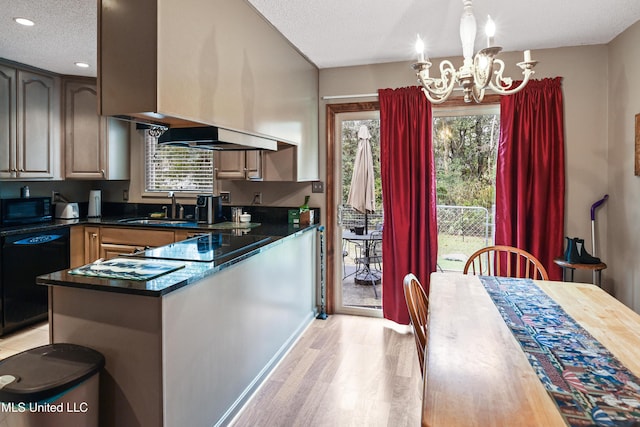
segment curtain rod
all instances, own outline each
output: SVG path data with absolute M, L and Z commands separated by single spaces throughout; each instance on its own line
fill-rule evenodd
M 378 93 L 370 93 L 368 94 L 363 94 L 343 95 L 323 96 L 322 99 L 323 100 L 342 99 L 355 98 L 374 97 L 378 98 Z
M 378 93 L 369 93 L 367 94 L 363 94 L 341 95 L 336 95 L 324 96 L 320 99 L 325 100 L 341 99 L 358 98 L 373 97 L 377 98 L 378 97 Z M 452 91 L 457 92 L 464 90 L 460 87 L 456 87 Z M 487 87 L 487 91 L 492 92 L 489 87 L 488 89 Z

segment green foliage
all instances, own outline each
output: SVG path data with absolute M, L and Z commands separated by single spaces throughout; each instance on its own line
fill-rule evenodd
M 496 159 L 499 130 L 499 115 L 476 115 L 474 116 L 461 116 L 435 117 L 433 123 L 433 143 L 436 162 L 436 176 L 438 200 L 438 205 L 471 206 L 482 206 L 489 209 L 494 201 L 494 190 Z
M 499 115 L 470 115 L 460 116 L 433 117 L 433 144 L 436 163 L 436 180 L 438 200 L 438 205 L 469 206 L 480 206 L 490 209 L 494 201 L 497 148 L 499 132 Z M 376 210 L 382 210 L 382 196 L 380 166 L 380 137 L 379 120 L 352 120 L 342 122 L 342 203 L 346 205 L 353 171 L 353 166 L 358 144 L 357 132 L 362 124 L 369 127 L 374 165 Z

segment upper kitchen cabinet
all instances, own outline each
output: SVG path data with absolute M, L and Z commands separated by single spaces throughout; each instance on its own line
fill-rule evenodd
M 100 0 L 99 5 L 99 64 L 98 77 L 100 114 L 112 116 L 126 116 L 146 122 L 154 122 L 174 126 L 210 125 L 260 136 L 296 146 L 296 180 L 303 181 L 318 179 L 318 69 L 304 58 L 291 44 L 245 1 L 231 0 L 186 0 L 179 2 L 168 0 Z
M 214 161 L 215 169 L 215 179 L 234 180 L 262 180 L 262 164 L 263 152 L 260 150 L 232 151 L 221 151 L 215 154 Z
M 281 144 L 277 151 L 262 150 L 236 151 L 223 151 L 217 152 L 214 159 L 216 179 L 223 180 L 277 181 L 288 182 L 293 182 L 297 180 L 296 172 L 297 168 L 296 153 L 297 147 Z
M 91 179 L 124 180 L 129 179 L 129 123 L 115 118 L 99 116 L 97 112 L 97 93 L 95 79 L 71 78 L 65 78 L 63 82 L 64 106 L 65 176 L 72 179 Z
M 18 68 L 8 64 L 0 64 L 0 179 L 61 179 L 60 100 L 60 83 L 59 78 L 35 71 Z

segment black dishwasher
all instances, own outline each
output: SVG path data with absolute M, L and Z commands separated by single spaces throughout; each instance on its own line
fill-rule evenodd
M 37 276 L 68 268 L 70 264 L 70 243 L 68 227 L 51 230 L 3 236 L 0 257 L 0 286 L 1 302 L 0 306 L 2 323 L 0 329 L 0 334 L 5 334 L 47 318 L 48 304 L 48 294 L 47 287 L 35 284 Z

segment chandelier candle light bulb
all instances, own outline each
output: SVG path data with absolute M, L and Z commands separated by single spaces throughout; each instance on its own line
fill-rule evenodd
M 416 39 L 415 48 L 418 55 L 418 61 L 421 62 L 425 62 L 424 49 L 424 43 L 419 34 L 418 34 Z
M 418 54 L 418 61 L 412 65 L 424 93 L 428 100 L 435 104 L 443 103 L 448 99 L 453 91 L 455 83 L 462 87 L 465 102 L 482 102 L 486 88 L 500 95 L 508 95 L 516 93 L 524 88 L 534 73 L 533 69 L 538 62 L 531 59 L 531 54 L 528 50 L 524 52 L 524 61 L 516 64 L 522 70 L 523 80 L 514 88 L 512 78 L 503 76 L 505 65 L 503 61 L 495 57 L 503 49 L 497 46 L 493 46 L 496 27 L 494 22 L 489 15 L 485 28 L 488 47 L 480 50 L 474 55 L 474 44 L 476 33 L 476 21 L 473 13 L 472 0 L 463 0 L 463 11 L 460 22 L 460 34 L 463 51 L 463 65 L 457 70 L 449 60 L 443 60 L 440 64 L 440 77 L 430 77 L 429 70 L 432 64 L 425 58 L 423 40 L 418 36 L 416 43 L 416 50 Z
M 485 28 L 485 32 L 487 36 L 487 47 L 491 47 L 494 43 L 494 39 L 496 28 L 494 21 L 491 18 L 488 14 Z

